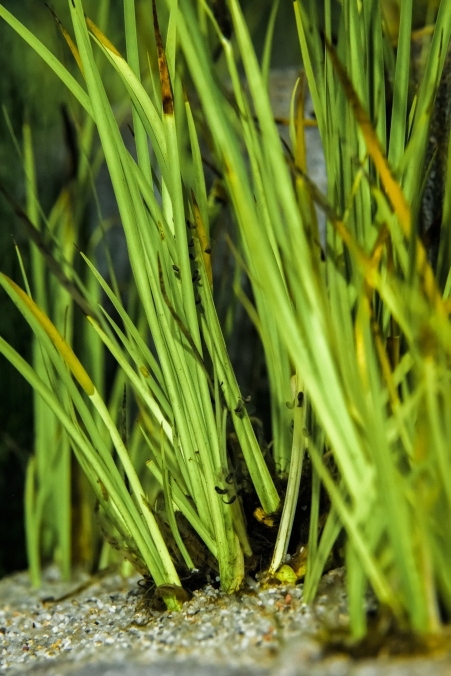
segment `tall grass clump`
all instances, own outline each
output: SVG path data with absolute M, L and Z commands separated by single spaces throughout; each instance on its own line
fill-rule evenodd
M 252 554 L 252 525 L 246 522 L 243 499 L 238 495 L 238 465 L 247 472 L 261 506 L 259 519 L 282 512 L 268 574 L 281 575 L 292 532 L 306 453 L 312 465 L 310 520 L 304 597 L 312 601 L 327 558 L 343 529 L 352 632 L 358 637 L 366 632 L 365 596 L 368 584 L 399 621 L 418 632 L 434 632 L 451 609 L 450 537 L 451 495 L 449 439 L 451 390 L 450 369 L 448 194 L 445 190 L 437 272 L 431 266 L 421 233 L 422 195 L 431 173 L 426 162 L 430 124 L 451 33 L 451 4 L 441 2 L 417 89 L 411 87 L 411 0 L 403 1 L 396 48 L 377 0 L 343 0 L 337 31 L 332 32 L 331 0 L 325 0 L 322 20 L 315 0 L 293 3 L 305 75 L 313 101 L 327 168 L 328 194 L 323 196 L 308 178 L 305 144 L 302 77 L 292 95 L 289 148 L 280 141 L 266 88 L 275 11 L 270 21 L 262 65 L 258 61 L 238 0 L 227 1 L 233 33 L 225 35 L 208 1 L 174 0 L 141 3 L 152 17 L 155 48 L 147 66 L 139 55 L 134 0 L 124 0 L 126 54 L 122 54 L 84 12 L 81 0 L 69 0 L 73 35 L 64 34 L 80 71 L 76 78 L 0 4 L 0 15 L 33 47 L 69 88 L 80 108 L 94 121 L 116 196 L 141 311 L 132 318 L 114 285 L 102 277 L 91 256 L 82 255 L 91 275 L 116 311 L 113 315 L 96 306 L 94 297 L 74 279 L 92 332 L 112 354 L 133 394 L 138 412 L 134 452 L 90 372 L 74 352 L 44 295 L 40 302 L 2 274 L 1 285 L 31 325 L 46 366 L 45 374 L 27 363 L 2 339 L 0 349 L 52 410 L 96 495 L 99 515 L 110 540 L 137 566 L 150 574 L 169 607 L 177 608 L 183 599 L 179 571 L 198 567 L 193 539 L 205 548 L 204 560 L 215 560 L 224 591 L 239 589 Z M 231 364 L 214 303 L 208 200 L 200 143 L 208 143 L 238 233 L 233 251 L 252 285 L 253 299 L 236 289 L 262 338 L 270 385 L 274 444 L 270 464 L 260 448 Z M 135 153 L 127 150 L 104 86 L 94 49 L 101 52 L 124 86 L 132 106 Z M 326 521 L 320 511 L 322 490 L 331 498 Z M 317 208 L 326 215 L 326 237 L 319 236 Z M 226 68 L 234 94 L 228 93 L 217 74 Z M 190 109 L 190 80 L 200 102 L 199 111 Z M 159 18 L 168 12 L 165 32 Z M 235 449 L 228 441 L 233 428 Z

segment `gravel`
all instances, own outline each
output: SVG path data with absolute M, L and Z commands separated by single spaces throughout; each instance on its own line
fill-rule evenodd
M 251 593 L 227 595 L 209 585 L 194 594 L 179 613 L 142 609 L 142 591 L 138 585 L 139 577 L 124 579 L 115 573 L 90 581 L 82 576 L 70 584 L 61 582 L 54 568 L 46 572 L 42 590 L 31 589 L 27 573 L 19 573 L 0 581 L 0 666 L 4 672 L 24 671 L 26 667 L 50 664 L 56 660 L 87 663 L 93 659 L 112 663 L 126 661 L 147 664 L 163 658 L 183 660 L 194 657 L 208 663 L 238 667 L 269 667 L 285 643 L 300 633 L 306 637 L 313 636 L 327 611 L 335 622 L 347 623 L 341 570 L 331 572 L 326 579 L 339 581 L 333 609 L 326 609 L 320 598 L 315 608 L 308 608 L 302 599 L 302 586 L 262 588 L 253 583 Z
M 142 609 L 142 591 L 138 585 L 139 577 L 125 579 L 113 571 L 93 580 L 81 575 L 71 583 L 63 583 L 54 568 L 46 570 L 43 587 L 38 591 L 31 587 L 27 573 L 19 573 L 0 581 L 0 676 L 28 675 L 59 676 L 359 676 L 451 676 L 451 655 L 446 652 L 429 657 L 402 658 L 382 657 L 376 659 L 354 660 L 343 654 L 327 655 L 317 635 L 324 628 L 347 630 L 348 620 L 343 569 L 332 570 L 322 578 L 316 603 L 309 607 L 302 600 L 302 585 L 264 588 L 252 581 L 248 593 L 226 595 L 209 585 L 196 592 L 179 613 Z

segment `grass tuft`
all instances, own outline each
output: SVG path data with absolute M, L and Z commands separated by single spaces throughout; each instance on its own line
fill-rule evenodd
M 84 78 L 82 86 L 42 43 L 0 5 L 0 15 L 45 61 L 73 94 L 76 114 L 88 136 L 95 127 L 116 197 L 132 274 L 126 303 L 110 263 L 110 283 L 101 273 L 93 250 L 84 252 L 82 274 L 69 249 L 75 199 L 87 199 L 89 164 L 80 165 L 70 207 L 60 203 L 67 230 L 56 228 L 57 210 L 40 225 L 30 137 L 26 130 L 27 217 L 36 247 L 31 284 L 26 292 L 2 274 L 0 282 L 34 331 L 35 356 L 31 367 L 2 339 L 0 349 L 37 391 L 37 431 L 49 415 L 63 435 L 65 491 L 66 516 L 70 505 L 68 458 L 74 453 L 95 494 L 96 507 L 107 541 L 100 559 L 105 566 L 114 547 L 150 576 L 170 609 L 182 605 L 181 573 L 217 570 L 224 591 L 235 592 L 263 554 L 253 530 L 278 525 L 265 561 L 269 577 L 295 581 L 305 576 L 304 597 L 310 603 L 332 551 L 345 559 L 352 633 L 359 638 L 368 630 L 364 599 L 369 585 L 400 624 L 420 633 L 435 632 L 451 614 L 450 539 L 451 507 L 450 408 L 449 236 L 447 191 L 438 207 L 440 232 L 435 260 L 423 231 L 425 197 L 434 192 L 429 143 L 436 98 L 448 81 L 443 73 L 451 31 L 451 4 L 440 2 L 420 80 L 412 86 L 412 1 L 402 3 L 398 26 L 377 0 L 343 0 L 340 11 L 326 0 L 322 19 L 315 0 L 296 0 L 293 6 L 304 70 L 291 96 L 290 145 L 281 142 L 266 88 L 278 2 L 269 19 L 261 66 L 239 0 L 229 0 L 226 32 L 206 0 L 151 0 L 155 47 L 148 57 L 149 75 L 142 64 L 134 0 L 124 1 L 125 58 L 108 37 L 108 30 L 85 17 L 82 0 L 69 1 L 73 38 L 66 27 L 63 34 Z M 230 242 L 238 270 L 231 285 L 257 328 L 268 373 L 273 441 L 270 454 L 260 441 L 226 348 L 227 328 L 219 322 L 212 237 L 214 192 L 226 196 L 235 234 Z M 43 491 L 57 491 L 41 466 L 46 452 L 39 438 L 27 478 L 28 547 L 34 582 L 39 583 L 41 518 Z M 327 196 L 308 179 L 303 96 L 305 79 L 313 101 L 327 172 Z M 115 76 L 132 110 L 134 149 L 126 146 L 104 73 Z M 75 326 L 74 302 L 83 307 L 91 330 L 78 355 L 63 315 Z M 106 397 L 102 369 L 96 371 L 94 353 L 103 360 L 106 350 L 118 366 L 112 397 Z M 300 495 L 309 494 L 308 543 L 298 531 Z M 60 532 L 59 546 L 70 568 L 67 522 Z M 212 187 L 202 157 L 205 147 L 217 178 Z M 233 93 L 226 93 L 219 75 L 226 68 Z M 326 232 L 319 233 L 317 209 L 326 215 Z M 252 300 L 238 282 L 244 272 L 252 291 Z M 52 279 L 44 271 L 42 254 L 52 261 Z M 286 556 L 296 539 L 297 553 L 290 564 Z M 51 233 L 54 249 L 38 244 Z M 107 297 L 115 312 L 97 306 Z M 134 400 L 121 398 L 125 383 Z M 339 19 L 333 31 L 332 11 Z

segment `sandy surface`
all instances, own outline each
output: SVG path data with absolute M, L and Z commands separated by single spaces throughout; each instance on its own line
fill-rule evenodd
M 325 628 L 346 629 L 348 622 L 343 569 L 336 569 L 323 577 L 316 603 L 310 608 L 302 600 L 302 586 L 281 586 L 264 589 L 254 583 L 247 594 L 226 595 L 209 585 L 196 593 L 179 613 L 143 608 L 143 593 L 136 577 L 125 579 L 113 572 L 92 580 L 82 576 L 70 583 L 61 583 L 55 570 L 49 569 L 41 590 L 31 589 L 27 573 L 19 573 L 0 581 L 0 675 L 31 674 L 54 676 L 236 676 L 420 676 L 451 676 L 451 659 L 444 649 L 433 656 L 399 657 L 380 656 L 376 659 L 354 660 L 344 654 L 328 654 L 318 639 L 318 632 Z

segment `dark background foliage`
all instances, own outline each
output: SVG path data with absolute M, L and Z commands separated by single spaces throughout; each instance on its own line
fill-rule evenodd
M 0 101 L 10 120 L 17 139 L 21 142 L 22 126 L 26 118 L 30 123 L 33 133 L 40 197 L 43 208 L 47 211 L 61 188 L 61 177 L 64 173 L 63 140 L 64 133 L 61 106 L 66 101 L 66 91 L 49 69 L 2 19 L 0 25 L 0 73 Z M 9 572 L 25 568 L 26 562 L 23 521 L 23 489 L 26 464 L 33 447 L 32 389 L 4 358 L 0 356 L 0 577 Z M 4 198 L 0 196 L 0 270 L 17 282 L 23 283 L 14 246 L 15 241 L 19 246 L 26 270 L 29 265 L 29 249 L 26 236 Z M 35 32 L 62 60 L 68 58 L 56 25 L 44 3 L 33 0 L 6 0 L 2 4 L 29 28 Z M 0 116 L 0 183 L 19 204 L 23 204 L 25 187 L 21 161 L 16 151 L 2 110 Z M 0 293 L 0 334 L 28 361 L 31 357 L 30 330 L 5 294 Z M 65 2 L 59 2 L 58 11 L 67 24 L 68 14 Z

